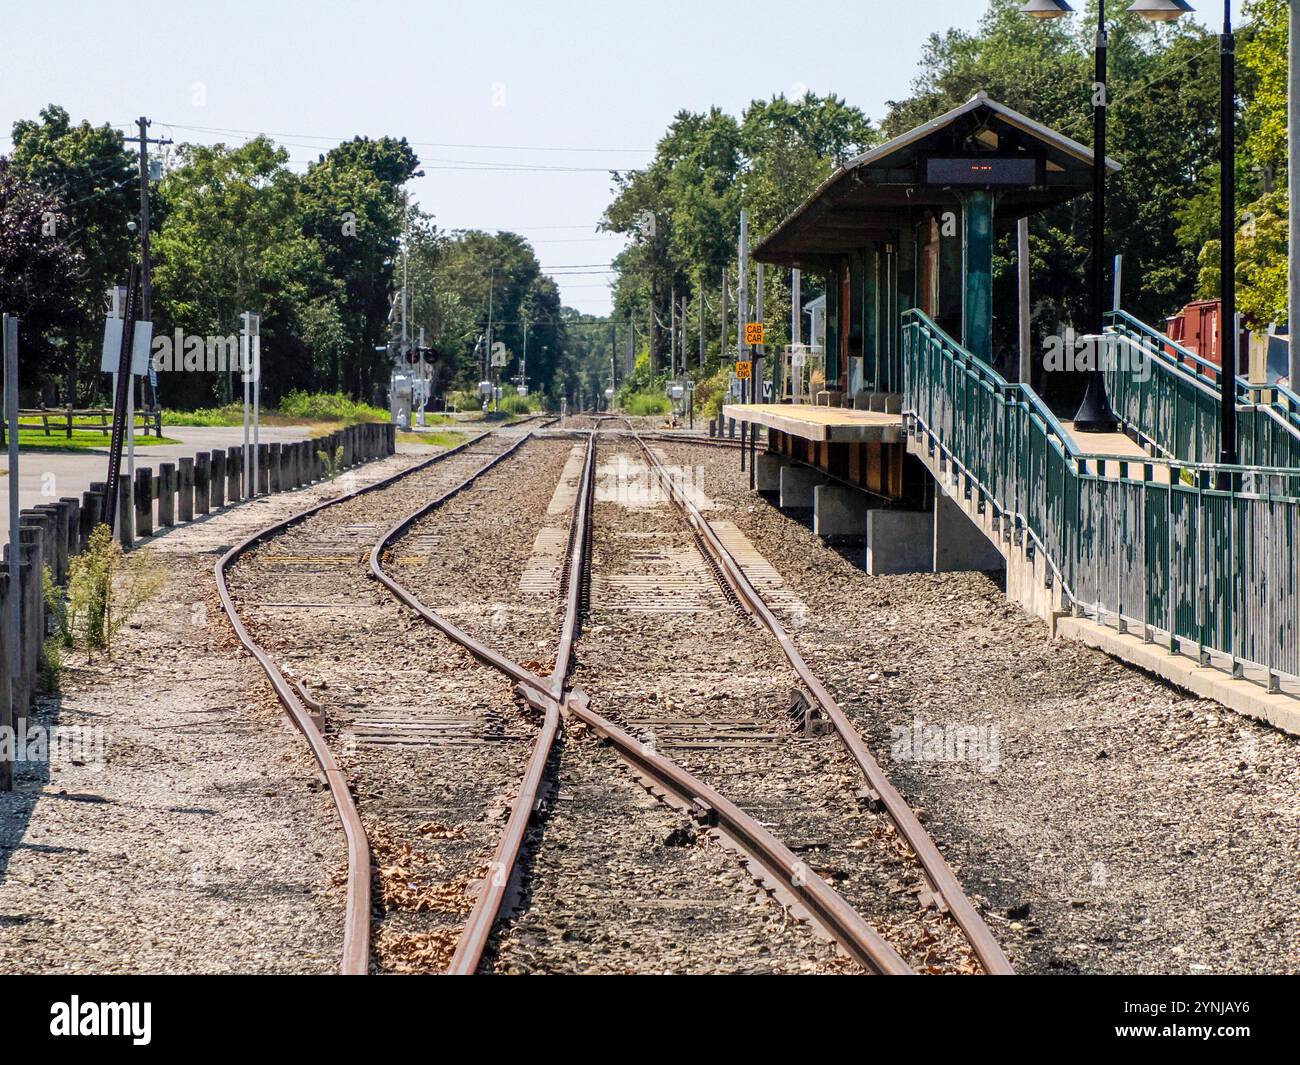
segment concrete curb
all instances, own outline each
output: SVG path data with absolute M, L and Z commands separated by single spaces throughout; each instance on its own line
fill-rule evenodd
M 1220 669 L 1202 666 L 1187 656 L 1173 654 L 1159 644 L 1146 643 L 1137 636 L 1122 633 L 1086 618 L 1063 616 L 1055 621 L 1055 634 L 1073 640 L 1102 651 L 1200 697 L 1211 699 L 1236 712 L 1267 723 L 1290 734 L 1300 736 L 1300 701 L 1287 695 L 1270 693 L 1251 681 L 1233 678 Z

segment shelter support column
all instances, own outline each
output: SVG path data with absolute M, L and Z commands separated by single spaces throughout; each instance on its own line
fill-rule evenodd
M 964 261 L 963 280 L 963 347 L 987 363 L 991 362 L 993 222 L 993 192 L 977 190 L 969 193 L 963 202 Z

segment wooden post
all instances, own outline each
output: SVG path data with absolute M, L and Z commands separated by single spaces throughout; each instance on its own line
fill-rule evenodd
M 173 463 L 164 462 L 159 464 L 158 527 L 163 528 L 169 527 L 175 524 L 176 485 L 176 469 Z
M 262 443 L 258 443 L 255 448 L 257 465 L 256 466 L 256 477 L 257 481 L 254 494 L 265 495 L 270 492 L 270 476 L 269 463 L 270 445 Z
M 210 506 L 212 510 L 219 510 L 224 506 L 225 500 L 226 470 L 226 451 L 212 450 L 211 458 Z
M 41 548 L 44 531 L 41 523 L 32 521 L 25 513 L 19 529 L 20 593 L 22 608 L 22 625 L 20 633 L 19 700 L 14 709 L 15 727 L 21 731 L 25 726 L 27 713 L 36 685 L 39 657 L 44 630 L 43 590 L 41 576 L 44 561 Z
M 179 459 L 177 482 L 177 520 L 182 523 L 193 521 L 194 508 L 195 458 L 186 456 Z
M 120 477 L 117 483 L 117 491 L 118 497 L 116 509 L 117 522 L 119 534 L 118 539 L 123 547 L 128 549 L 134 544 L 134 515 L 131 505 L 131 483 L 128 477 Z
M 281 443 L 272 443 L 267 445 L 269 458 L 267 463 L 269 474 L 269 492 L 277 493 L 283 490 L 282 447 Z
M 152 535 L 154 530 L 153 511 L 153 473 L 151 468 L 141 467 L 136 469 L 136 488 L 135 492 L 136 514 L 136 535 L 141 538 Z
M 65 507 L 67 512 L 65 522 L 66 546 L 66 553 L 69 560 L 81 551 L 81 539 L 80 535 L 82 502 L 74 497 L 64 497 L 59 500 Z M 67 575 L 65 571 L 65 581 Z
M 79 552 L 87 549 L 92 532 L 102 523 L 104 495 L 104 485 L 100 483 L 92 483 L 89 491 L 83 493 L 80 521 Z
M 226 496 L 229 503 L 237 503 L 244 498 L 243 490 L 242 465 L 243 457 L 242 448 L 238 446 L 233 446 L 227 449 L 226 460 Z
M 14 705 L 6 647 L 10 640 L 0 640 L 0 728 L 12 729 L 14 717 Z M 0 792 L 12 790 L 14 765 L 11 759 L 0 759 Z M 9 618 L 9 575 L 7 571 L 0 572 L 0 617 Z
M 208 452 L 199 452 L 194 459 L 194 512 L 198 515 L 205 515 L 209 513 L 211 505 L 211 498 L 212 454 Z

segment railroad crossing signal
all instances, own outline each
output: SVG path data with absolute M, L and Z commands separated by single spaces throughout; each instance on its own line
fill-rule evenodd
M 738 380 L 746 380 L 750 378 L 752 373 L 752 361 L 737 361 L 735 364 L 735 372 Z
M 746 323 L 744 327 L 744 341 L 747 346 L 760 346 L 764 344 L 765 323 L 759 322 Z

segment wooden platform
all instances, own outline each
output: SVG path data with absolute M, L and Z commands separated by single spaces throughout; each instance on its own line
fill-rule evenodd
M 1169 465 L 1154 462 L 1143 448 L 1122 432 L 1103 433 L 1083 432 L 1076 429 L 1072 421 L 1062 421 L 1062 426 L 1082 453 L 1106 458 L 1088 459 L 1088 470 L 1114 480 L 1120 476 L 1121 462 L 1128 462 L 1129 478 L 1140 478 L 1140 471 L 1134 467 L 1144 462 L 1152 462 L 1151 479 L 1158 482 L 1169 483 L 1171 478 Z
M 802 439 L 820 443 L 900 443 L 904 438 L 902 415 L 825 406 L 786 404 L 728 404 L 723 407 L 722 416 L 744 423 L 755 423 Z

